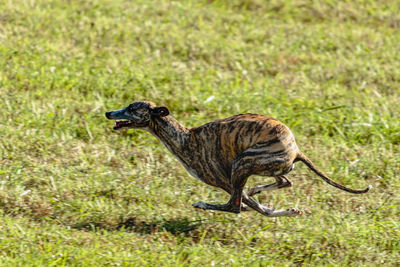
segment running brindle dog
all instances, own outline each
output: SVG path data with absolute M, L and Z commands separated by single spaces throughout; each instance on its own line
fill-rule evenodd
M 227 204 L 211 204 L 200 201 L 192 205 L 197 208 L 239 213 L 246 205 L 264 215 L 271 217 L 300 215 L 303 213 L 297 209 L 277 210 L 271 209 L 256 202 L 251 196 L 262 191 L 270 190 L 292 186 L 292 182 L 284 175 L 293 170 L 295 161 L 301 161 L 328 183 L 342 190 L 356 194 L 367 193 L 371 186 L 363 190 L 354 190 L 346 187 L 330 179 L 321 171 L 298 149 L 293 135 L 289 128 L 279 121 L 269 116 L 254 114 L 241 114 L 218 120 L 190 129 L 182 125 L 169 115 L 169 110 L 165 107 L 157 107 L 153 102 L 141 101 L 132 103 L 124 109 L 107 112 L 105 116 L 109 119 L 124 121 L 116 121 L 114 129 L 135 128 L 147 130 L 161 141 L 179 160 L 191 175 L 210 185 L 221 188 L 231 195 L 230 199 Z M 250 175 L 272 176 L 276 179 L 275 183 L 254 187 L 246 194 L 243 189 L 247 180 Z

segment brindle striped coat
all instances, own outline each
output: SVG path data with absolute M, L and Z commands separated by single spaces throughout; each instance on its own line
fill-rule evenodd
M 368 192 L 370 186 L 363 190 L 353 190 L 337 183 L 332 180 L 314 166 L 312 162 L 303 154 L 299 151 L 292 133 L 289 128 L 279 121 L 269 116 L 254 114 L 241 114 L 211 122 L 198 127 L 188 129 L 169 115 L 169 110 L 165 107 L 157 107 L 154 103 L 146 101 L 135 102 L 123 109 L 105 113 L 107 118 L 116 120 L 124 119 L 115 123 L 114 129 L 131 128 L 141 128 L 147 130 L 160 140 L 179 160 L 191 175 L 210 185 L 221 188 L 232 196 L 227 204 L 211 204 L 199 201 L 192 205 L 197 208 L 217 210 L 239 213 L 242 207 L 246 205 L 263 214 L 270 217 L 283 216 L 296 216 L 302 214 L 298 209 L 276 210 L 270 209 L 258 203 L 250 196 L 265 190 L 269 190 L 291 186 L 292 182 L 284 175 L 292 170 L 296 161 L 302 161 L 317 174 L 330 184 L 345 191 L 357 194 Z M 242 191 L 247 180 L 250 175 L 272 176 L 277 180 L 274 184 L 253 187 L 247 194 Z

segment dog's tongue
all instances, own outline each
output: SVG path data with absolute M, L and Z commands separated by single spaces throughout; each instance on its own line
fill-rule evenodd
M 119 128 L 120 127 L 128 123 L 127 121 L 116 121 L 115 123 L 115 127 Z

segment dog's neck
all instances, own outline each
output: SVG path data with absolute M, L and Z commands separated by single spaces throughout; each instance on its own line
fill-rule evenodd
M 181 124 L 171 116 L 167 116 L 165 117 L 154 117 L 151 121 L 149 129 L 148 128 L 149 132 L 159 139 L 171 152 L 179 158 L 181 158 L 185 152 L 185 148 L 188 142 L 189 136 L 189 129 Z

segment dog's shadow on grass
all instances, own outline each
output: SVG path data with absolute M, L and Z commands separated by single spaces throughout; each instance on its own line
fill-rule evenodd
M 167 220 L 163 220 L 148 222 L 140 220 L 136 217 L 132 217 L 122 221 L 116 225 L 112 226 L 99 223 L 87 222 L 78 223 L 70 227 L 78 230 L 93 231 L 104 230 L 111 231 L 134 232 L 142 234 L 151 234 L 162 231 L 165 231 L 175 235 L 183 234 L 187 235 L 191 232 L 195 230 L 200 226 L 202 222 L 201 220 L 191 221 L 187 218 L 183 218 Z

